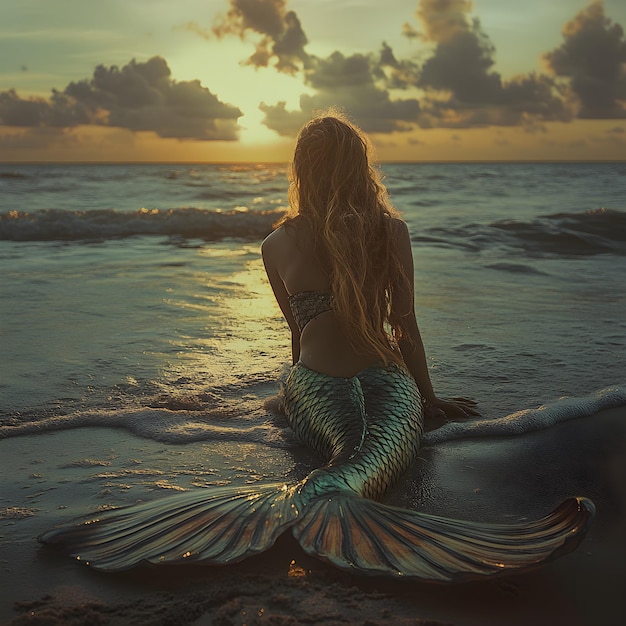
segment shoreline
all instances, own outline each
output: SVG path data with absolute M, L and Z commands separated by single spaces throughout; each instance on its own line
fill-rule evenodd
M 194 468 L 207 468 L 206 483 L 217 482 L 236 468 L 237 480 L 274 473 L 296 480 L 311 468 L 312 458 L 299 459 L 286 450 L 271 450 L 263 457 L 254 446 L 212 444 L 215 453 L 207 458 L 207 444 L 170 445 L 141 439 L 117 429 L 87 428 L 0 440 L 4 468 L 0 509 L 3 586 L 0 592 L 0 622 L 16 624 L 45 623 L 167 624 L 253 624 L 344 623 L 453 624 L 467 626 L 482 624 L 529 624 L 613 626 L 626 620 L 626 604 L 622 587 L 626 569 L 626 407 L 619 407 L 518 437 L 458 440 L 424 449 L 404 484 L 391 495 L 393 503 L 453 517 L 502 521 L 510 517 L 540 516 L 571 494 L 591 497 L 598 511 L 588 535 L 576 551 L 527 573 L 453 586 L 359 577 L 340 571 L 304 553 L 288 532 L 267 552 L 230 566 L 145 567 L 112 575 L 86 569 L 55 550 L 39 546 L 34 538 L 53 524 L 113 502 L 119 504 L 199 483 Z M 180 473 L 181 466 L 190 468 L 188 474 Z

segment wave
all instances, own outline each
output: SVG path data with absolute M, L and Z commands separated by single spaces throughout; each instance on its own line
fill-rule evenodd
M 194 208 L 190 207 L 165 210 L 143 208 L 137 211 L 127 212 L 110 209 L 83 211 L 51 209 L 31 213 L 16 211 L 0 213 L 0 240 L 17 241 L 97 241 L 146 235 L 155 235 L 201 239 L 211 241 L 230 237 L 257 240 L 264 238 L 271 230 L 274 223 L 284 214 L 285 207 L 262 210 L 250 210 L 243 206 L 228 210 Z M 581 256 L 608 253 L 626 255 L 626 212 L 612 209 L 601 208 L 578 213 L 559 213 L 544 216 L 532 221 L 500 220 L 487 224 L 472 223 L 464 225 L 430 228 L 412 237 L 415 243 L 456 248 L 477 252 L 494 246 L 526 251 L 527 256 Z M 522 271 L 526 268 L 498 267 L 510 271 Z
M 498 231 L 499 239 L 506 243 L 513 242 L 530 252 L 548 253 L 555 252 L 576 255 L 595 254 L 605 252 L 613 252 L 626 253 L 626 212 L 601 208 L 579 213 L 559 213 L 542 217 L 535 221 L 526 223 L 510 220 L 501 220 L 490 225 Z
M 510 263 L 503 262 L 499 263 L 489 264 L 485 266 L 488 268 L 511 273 L 516 274 L 525 274 L 546 275 L 546 273 L 539 270 L 533 267 L 524 264 Z
M 246 410 L 241 408 L 180 410 L 152 407 L 79 411 L 65 415 L 53 416 L 38 420 L 0 426 L 0 439 L 86 427 L 122 428 L 140 437 L 170 444 L 182 444 L 200 441 L 232 441 L 246 443 L 257 443 L 276 448 L 292 448 L 299 445 L 278 409 L 280 401 L 275 397 L 260 402 Z M 460 439 L 491 437 L 511 437 L 546 429 L 569 420 L 592 416 L 600 411 L 626 405 L 626 387 L 609 387 L 584 397 L 567 397 L 536 408 L 521 410 L 500 418 L 449 423 L 424 435 L 422 445 L 433 446 Z
M 593 415 L 603 410 L 626 405 L 626 387 L 609 387 L 584 397 L 567 397 L 533 409 L 527 409 L 515 412 L 501 418 L 449 423 L 436 430 L 426 433 L 423 439 L 423 445 L 428 446 L 440 444 L 459 439 L 486 437 L 509 437 L 546 429 L 563 422 Z
M 291 447 L 298 444 L 283 418 L 270 415 L 261 406 L 258 410 L 236 416 L 227 410 L 174 410 L 162 408 L 144 407 L 132 409 L 97 409 L 77 412 L 11 425 L 0 426 L 0 439 L 87 427 L 122 428 L 139 437 L 165 443 L 180 444 L 202 441 L 233 441 L 245 443 L 260 443 L 273 447 Z
M 581 256 L 608 253 L 626 255 L 626 212 L 613 209 L 599 208 L 577 213 L 560 213 L 542 216 L 535 220 L 526 222 L 517 220 L 499 220 L 486 225 L 477 223 L 458 226 L 430 228 L 412 238 L 416 242 L 431 245 L 459 248 L 478 252 L 486 248 L 497 246 L 525 251 L 529 256 Z
M 32 213 L 15 211 L 0 213 L 0 240 L 19 241 L 67 241 L 115 239 L 141 235 L 160 235 L 215 240 L 229 237 L 251 239 L 263 239 L 271 230 L 273 225 L 284 212 L 284 208 L 254 211 L 239 207 L 228 211 L 193 208 L 181 208 L 165 210 L 143 208 L 133 212 L 122 212 L 111 209 L 88 211 L 75 211 L 52 209 Z

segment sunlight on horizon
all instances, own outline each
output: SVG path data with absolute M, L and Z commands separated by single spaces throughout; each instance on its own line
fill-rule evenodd
M 54 161 L 77 162 L 287 162 L 291 155 L 298 124 L 317 109 L 336 104 L 371 135 L 381 161 L 561 160 L 623 160 L 626 153 L 626 103 L 620 86 L 625 78 L 622 54 L 626 5 L 618 0 L 546 3 L 542 0 L 529 0 L 521 7 L 511 1 L 478 0 L 454 4 L 404 0 L 311 3 L 303 0 L 198 3 L 193 0 L 182 0 L 174 6 L 159 1 L 150 12 L 140 3 L 88 6 L 75 0 L 67 0 L 73 10 L 61 15 L 50 2 L 36 0 L 8 5 L 0 33 L 0 162 Z

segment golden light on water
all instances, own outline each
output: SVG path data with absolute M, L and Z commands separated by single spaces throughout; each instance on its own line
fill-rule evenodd
M 246 264 L 245 270 L 232 275 L 230 279 L 236 293 L 224 297 L 220 304 L 224 311 L 224 317 L 232 331 L 225 337 L 220 338 L 220 348 L 229 352 L 231 358 L 237 358 L 237 354 L 244 362 L 240 364 L 245 367 L 251 366 L 250 360 L 258 356 L 262 358 L 274 349 L 277 343 L 287 345 L 287 329 L 278 335 L 270 329 L 276 326 L 274 319 L 281 317 L 281 313 L 265 275 L 262 261 L 259 259 Z
M 274 325 L 269 321 L 281 316 L 264 271 L 262 260 L 259 258 L 247 263 L 244 270 L 232 274 L 228 280 L 228 291 L 220 297 L 220 305 L 224 311 L 223 318 L 228 321 L 228 326 L 234 330 L 227 339 L 230 350 L 240 353 L 247 351 L 255 347 L 262 352 L 267 351 L 268 327 Z
M 274 317 L 279 310 L 265 274 L 261 259 L 247 264 L 246 270 L 233 275 L 232 280 L 240 285 L 246 290 L 248 297 L 237 302 L 235 313 L 242 317 L 242 321 L 258 320 L 270 317 Z
M 180 323 L 176 335 L 168 340 L 174 350 L 163 354 L 164 375 L 171 379 L 184 377 L 204 385 L 202 372 L 211 372 L 220 384 L 236 382 L 242 372 L 255 376 L 280 367 L 289 357 L 288 327 L 282 316 L 266 277 L 258 243 L 228 243 L 198 248 L 192 271 L 184 276 L 180 284 L 168 287 L 164 303 L 175 310 L 175 314 Z M 220 268 L 214 272 L 209 268 Z

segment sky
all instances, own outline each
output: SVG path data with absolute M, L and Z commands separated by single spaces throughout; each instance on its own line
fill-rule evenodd
M 624 160 L 626 156 L 626 2 L 619 0 L 301 0 L 0 0 L 0 161 L 74 161 L 265 162 L 289 160 L 299 127 L 318 111 L 338 106 L 371 137 L 379 161 L 551 160 Z

